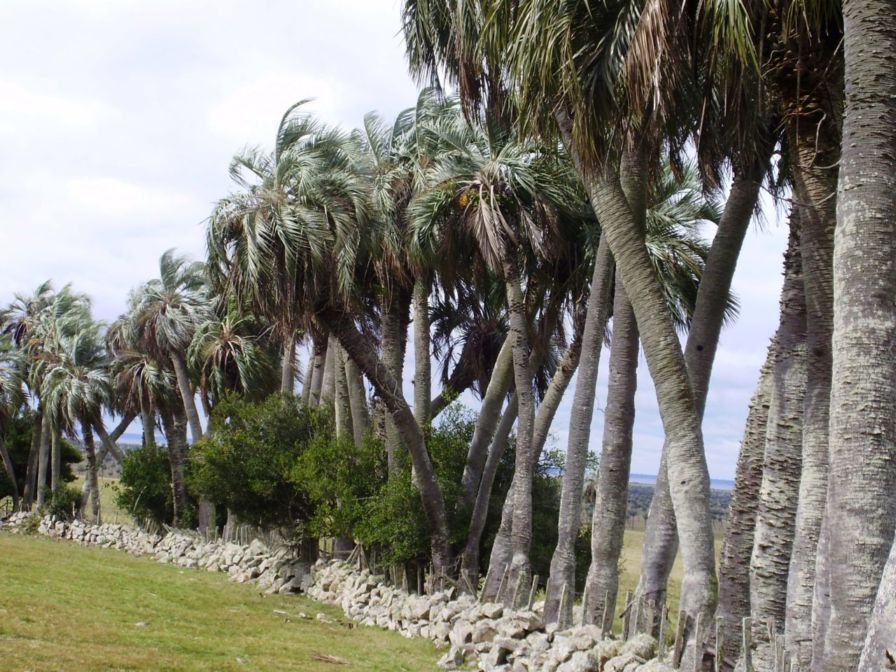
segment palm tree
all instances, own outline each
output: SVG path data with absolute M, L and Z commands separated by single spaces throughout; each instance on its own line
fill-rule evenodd
M 527 317 L 521 284 L 524 266 L 528 265 L 524 255 L 547 253 L 550 247 L 547 239 L 558 226 L 562 211 L 579 202 L 576 183 L 562 162 L 535 144 L 523 142 L 498 144 L 483 129 L 457 129 L 456 152 L 448 153 L 441 159 L 430 190 L 421 196 L 412 207 L 418 241 L 430 238 L 426 245 L 433 249 L 444 244 L 448 229 L 452 236 L 465 237 L 475 245 L 484 264 L 493 272 L 503 277 L 510 325 L 509 336 L 518 409 L 518 420 L 515 486 L 513 492 L 513 553 L 508 584 L 527 583 L 530 574 L 529 557 L 532 505 L 531 494 L 533 437 L 535 418 L 535 400 L 533 392 L 533 371 L 530 365 L 530 321 Z
M 203 434 L 186 360 L 188 348 L 197 329 L 207 320 L 211 313 L 207 291 L 207 277 L 202 262 L 189 262 L 185 257 L 177 256 L 173 250 L 168 250 L 159 258 L 160 277 L 149 281 L 132 292 L 129 311 L 135 340 L 141 349 L 158 362 L 171 362 L 180 398 L 194 441 L 200 439 Z M 200 529 L 206 530 L 214 524 L 213 506 L 203 501 L 200 505 Z
M 826 509 L 829 546 L 822 549 L 830 575 L 826 580 L 830 591 L 829 603 L 821 609 L 831 619 L 821 654 L 812 663 L 819 669 L 854 669 L 858 664 L 873 605 L 896 528 L 896 500 L 891 496 L 896 486 L 896 425 L 896 400 L 891 390 L 896 371 L 895 351 L 896 280 L 892 265 L 896 254 L 892 214 L 896 205 L 893 177 L 896 172 L 896 129 L 891 121 L 896 113 L 896 75 L 891 58 L 896 46 L 896 8 L 891 0 L 847 0 L 843 3 L 845 108 L 837 197 L 837 227 L 834 235 L 832 369 L 830 416 L 830 474 Z M 878 638 L 864 659 L 865 669 L 880 669 L 887 666 Z
M 5 435 L 9 423 L 19 411 L 25 398 L 22 375 L 22 366 L 21 359 L 12 348 L 11 338 L 3 334 L 0 338 L 0 456 L 12 489 L 12 496 L 13 510 L 18 511 L 20 506 L 18 484 L 13 464 L 5 444 Z
M 105 348 L 101 332 L 102 325 L 92 320 L 88 311 L 79 311 L 69 317 L 70 322 L 60 331 L 59 338 L 54 347 L 55 357 L 42 359 L 35 365 L 36 373 L 40 378 L 43 403 L 53 425 L 73 437 L 80 428 L 88 464 L 87 481 L 90 486 L 86 489 L 92 498 L 92 517 L 95 522 L 100 522 L 100 498 L 97 457 L 93 437 L 93 428 L 102 422 L 102 409 L 111 399 L 111 384 Z M 81 511 L 85 510 L 88 502 L 86 495 L 81 504 Z

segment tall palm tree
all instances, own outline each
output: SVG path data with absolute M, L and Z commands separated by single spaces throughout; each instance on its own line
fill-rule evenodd
M 102 409 L 110 401 L 112 389 L 101 323 L 92 321 L 89 312 L 79 312 L 72 316 L 73 322 L 61 330 L 60 337 L 54 348 L 56 357 L 43 359 L 35 365 L 37 375 L 41 377 L 41 389 L 45 408 L 52 421 L 53 425 L 72 436 L 80 429 L 88 463 L 87 480 L 89 484 L 88 491 L 92 499 L 92 516 L 94 521 L 100 522 L 100 498 L 97 456 L 93 439 L 93 428 L 102 422 Z M 88 503 L 86 497 L 81 504 L 81 510 L 85 511 Z
M 186 361 L 188 349 L 196 331 L 211 315 L 205 266 L 200 262 L 189 262 L 185 257 L 176 255 L 175 250 L 167 250 L 159 260 L 160 276 L 135 289 L 131 294 L 129 312 L 135 339 L 141 349 L 157 361 L 171 363 L 179 394 L 194 442 L 202 437 L 203 432 L 195 400 L 195 394 Z M 214 526 L 214 506 L 208 502 L 200 502 L 199 529 L 206 530 Z
M 9 423 L 19 411 L 25 398 L 22 375 L 22 365 L 21 358 L 12 348 L 11 338 L 6 335 L 0 335 L 0 456 L 12 489 L 12 496 L 13 510 L 18 511 L 20 505 L 18 483 L 15 472 L 14 467 L 5 444 L 5 436 Z
M 465 236 L 474 244 L 483 263 L 493 272 L 503 277 L 510 327 L 509 335 L 518 408 L 516 483 L 513 493 L 513 555 L 509 576 L 510 585 L 529 581 L 532 503 L 531 496 L 532 472 L 531 457 L 535 417 L 535 398 L 533 392 L 533 372 L 529 364 L 531 322 L 527 317 L 521 283 L 528 256 L 550 253 L 550 234 L 557 229 L 562 211 L 580 201 L 575 184 L 564 163 L 543 148 L 531 143 L 517 142 L 497 143 L 483 129 L 455 130 L 457 151 L 446 154 L 439 163 L 431 188 L 413 206 L 418 241 L 430 236 L 429 247 L 434 248 L 442 244 L 448 229 L 453 236 Z
M 827 556 L 829 599 L 827 612 L 830 622 L 822 649 L 812 669 L 855 669 L 867 631 L 874 600 L 896 528 L 896 500 L 891 496 L 896 484 L 896 399 L 892 393 L 892 381 L 896 375 L 896 303 L 896 273 L 893 269 L 896 239 L 892 214 L 896 208 L 896 125 L 896 70 L 892 65 L 896 49 L 896 9 L 892 0 L 847 0 L 843 3 L 845 108 L 837 196 L 837 227 L 834 235 L 832 369 L 830 417 L 830 474 L 826 508 L 830 537 L 828 547 L 820 551 Z M 865 669 L 879 669 L 887 665 L 878 640 L 865 658 Z

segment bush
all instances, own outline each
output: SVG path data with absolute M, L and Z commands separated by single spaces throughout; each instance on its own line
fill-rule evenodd
M 31 447 L 35 414 L 31 409 L 25 409 L 13 418 L 4 429 L 4 440 L 12 462 L 20 495 L 23 493 L 27 471 L 28 458 Z M 73 482 L 76 477 L 72 467 L 83 460 L 82 453 L 67 440 L 61 439 L 60 444 L 62 467 L 61 476 L 63 484 Z M 12 494 L 12 487 L 4 469 L 0 469 L 0 500 Z M 50 476 L 48 468 L 47 473 L 48 480 Z
M 298 537 L 305 537 L 305 528 L 314 515 L 314 507 L 308 493 L 296 480 L 294 472 L 299 459 L 313 441 L 325 441 L 333 435 L 332 422 L 326 414 L 306 407 L 294 397 L 271 396 L 263 402 L 253 403 L 237 399 L 226 399 L 217 404 L 212 415 L 211 425 L 214 429 L 194 445 L 188 456 L 188 483 L 195 493 L 229 509 L 241 522 L 267 528 L 294 529 Z
M 71 486 L 61 486 L 54 492 L 46 491 L 45 501 L 43 509 L 44 513 L 55 516 L 59 519 L 64 520 L 74 520 L 80 507 L 81 493 L 78 488 Z
M 139 524 L 153 523 L 158 525 L 171 523 L 173 519 L 173 495 L 171 481 L 171 472 L 167 449 L 163 447 L 140 447 L 127 452 L 122 465 L 118 492 L 116 499 L 118 506 L 130 513 Z

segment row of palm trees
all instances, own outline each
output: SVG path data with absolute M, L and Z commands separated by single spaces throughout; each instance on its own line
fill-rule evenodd
M 648 523 L 638 594 L 650 604 L 661 603 L 677 546 L 686 566 L 681 598 L 691 656 L 706 649 L 728 667 L 738 658 L 740 617 L 753 616 L 757 654 L 770 656 L 775 628 L 783 626 L 787 655 L 812 670 L 885 669 L 893 639 L 896 508 L 891 494 L 896 481 L 893 416 L 894 332 L 894 149 L 896 9 L 892 0 L 774 0 L 756 3 L 625 0 L 554 2 L 547 0 L 484 0 L 463 3 L 405 0 L 402 16 L 411 70 L 424 81 L 455 86 L 469 115 L 483 117 L 492 126 L 564 145 L 587 192 L 632 307 L 656 391 L 666 435 L 660 478 Z M 731 533 L 726 537 L 718 586 L 707 498 L 708 486 L 701 422 L 727 294 L 745 232 L 763 184 L 792 203 L 780 323 L 751 411 L 739 466 Z M 663 287 L 650 263 L 642 226 L 644 198 L 665 153 L 676 156 L 696 154 L 706 186 L 716 186 L 724 168 L 733 175 L 727 201 L 707 260 L 686 343 L 682 349 L 668 311 L 662 311 Z M 724 643 L 694 642 L 699 617 L 706 623 L 716 612 L 723 620 Z M 524 568 L 525 539 L 517 539 L 513 561 Z

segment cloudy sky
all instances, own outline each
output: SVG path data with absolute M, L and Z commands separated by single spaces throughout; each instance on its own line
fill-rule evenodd
M 215 200 L 229 191 L 228 159 L 246 145 L 268 145 L 283 109 L 295 100 L 314 97 L 313 110 L 331 122 L 352 128 L 369 109 L 390 116 L 415 102 L 416 86 L 407 74 L 400 37 L 397 0 L 344 0 L 240 2 L 233 0 L 153 0 L 31 0 L 26 3 L 0 2 L 0 195 L 0 303 L 7 303 L 16 292 L 27 292 L 49 277 L 93 296 L 97 318 L 112 320 L 123 310 L 128 289 L 156 273 L 158 256 L 171 246 L 199 258 L 204 255 L 203 222 Z M 739 322 L 723 334 L 706 415 L 705 434 L 710 472 L 716 478 L 731 478 L 747 407 L 768 340 L 776 325 L 777 293 L 781 282 L 780 261 L 786 237 L 779 213 L 767 206 L 762 227 L 751 231 L 734 281 L 743 308 Z M 642 365 L 633 464 L 634 472 L 655 473 L 663 437 L 651 385 Z M 602 373 L 591 445 L 599 446 L 606 381 Z M 565 447 L 569 398 L 555 420 L 554 441 Z

